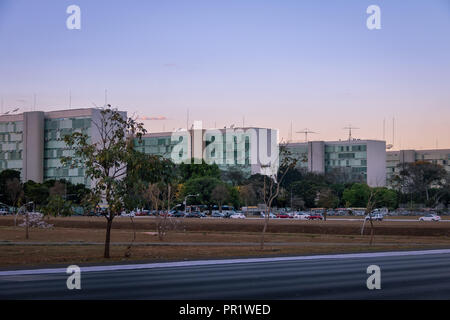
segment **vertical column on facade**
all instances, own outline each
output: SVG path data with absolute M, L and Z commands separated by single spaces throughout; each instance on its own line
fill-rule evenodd
M 44 112 L 26 112 L 23 116 L 23 178 L 25 182 L 31 180 L 39 183 L 43 183 L 44 169 Z

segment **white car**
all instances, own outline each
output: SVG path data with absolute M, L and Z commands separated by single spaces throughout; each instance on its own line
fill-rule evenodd
M 307 219 L 311 216 L 309 214 L 305 213 L 298 213 L 294 214 L 293 218 L 295 219 L 304 220 L 309 220 Z
M 372 213 L 371 215 L 367 215 L 365 218 L 365 220 L 369 220 L 371 219 L 377 221 L 382 221 L 384 217 L 382 214 L 378 213 Z
M 436 222 L 441 220 L 441 217 L 437 215 L 433 214 L 426 214 L 426 215 L 419 218 L 419 221 L 436 221 Z
M 131 213 L 122 212 L 120 216 L 123 217 L 135 217 L 135 212 L 133 211 L 129 212 Z
M 271 219 L 276 218 L 276 215 L 272 213 L 269 213 L 269 218 Z M 266 213 L 262 212 L 261 213 L 261 218 L 265 218 L 266 217 Z
M 235 213 L 231 215 L 230 214 L 230 218 L 235 219 L 244 219 L 247 217 L 244 214 L 240 213 Z

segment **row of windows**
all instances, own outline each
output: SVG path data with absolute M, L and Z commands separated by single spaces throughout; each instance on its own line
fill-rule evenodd
M 59 129 L 86 129 L 91 127 L 91 122 L 92 122 L 91 118 L 65 118 L 63 119 L 51 119 L 45 120 L 45 130 L 49 130 L 50 129 L 54 130 Z
M 22 151 L 15 151 L 11 152 L 0 152 L 0 160 L 21 160 L 22 158 Z
M 18 121 L 16 122 L 12 122 L 0 123 L 0 133 L 21 133 L 23 130 L 23 121 Z
M 331 166 L 367 166 L 367 160 L 358 160 L 353 159 L 349 160 L 328 160 L 326 161 L 326 165 Z
M 346 152 L 353 151 L 351 152 L 363 151 L 367 151 L 367 146 L 365 145 L 356 145 L 336 146 L 331 146 L 329 145 L 325 147 L 325 152 Z

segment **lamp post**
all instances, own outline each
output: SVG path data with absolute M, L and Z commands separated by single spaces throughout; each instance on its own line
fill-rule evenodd
M 196 197 L 200 195 L 198 194 L 194 194 L 196 195 L 187 195 L 185 198 L 183 203 L 185 208 L 184 210 L 184 214 L 186 217 L 187 211 L 187 199 L 190 197 Z

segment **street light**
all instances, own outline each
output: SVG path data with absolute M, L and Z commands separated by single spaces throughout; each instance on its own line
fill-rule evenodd
M 185 198 L 183 203 L 185 208 L 184 211 L 185 216 L 187 212 L 187 199 L 190 197 L 198 197 L 199 195 L 200 194 L 197 194 L 193 195 L 187 195 Z

